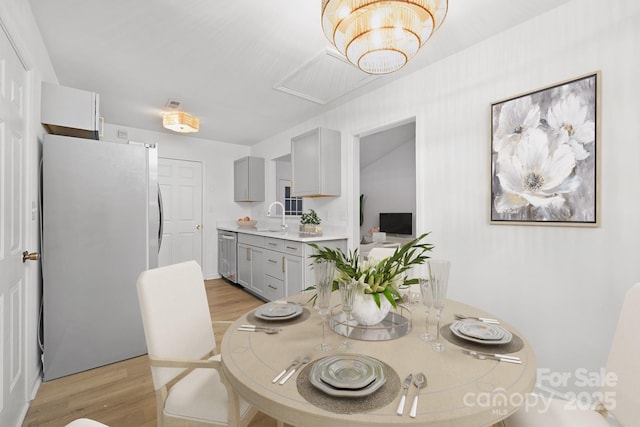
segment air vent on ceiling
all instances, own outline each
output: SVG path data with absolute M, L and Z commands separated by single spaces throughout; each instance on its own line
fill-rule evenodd
M 181 103 L 178 101 L 169 99 L 167 102 L 166 107 L 166 108 L 173 109 L 178 109 Z
M 355 67 L 336 51 L 327 47 L 287 75 L 284 79 L 274 86 L 275 89 L 321 104 L 326 104 L 379 77 L 365 73 Z

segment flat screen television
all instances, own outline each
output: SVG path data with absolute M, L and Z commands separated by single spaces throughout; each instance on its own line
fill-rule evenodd
M 381 232 L 385 232 L 391 234 L 413 235 L 412 224 L 412 212 L 407 213 L 379 213 L 379 228 Z

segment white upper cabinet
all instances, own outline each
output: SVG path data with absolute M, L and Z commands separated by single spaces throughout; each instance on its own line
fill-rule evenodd
M 254 157 L 245 157 L 234 161 L 234 201 L 259 202 L 265 200 L 265 165 L 264 158 Z
M 291 145 L 292 173 L 292 196 L 339 196 L 341 191 L 341 141 L 340 132 L 324 128 L 318 128 L 293 138 Z
M 60 135 L 98 140 L 100 135 L 99 97 L 97 93 L 82 90 L 44 82 L 42 84 L 41 121 L 49 133 Z

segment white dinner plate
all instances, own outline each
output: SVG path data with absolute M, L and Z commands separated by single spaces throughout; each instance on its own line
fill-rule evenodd
M 304 309 L 301 305 L 292 303 L 268 303 L 254 310 L 253 314 L 258 318 L 262 320 L 273 321 L 286 320 L 294 318 L 302 314 Z
M 376 377 L 375 367 L 377 363 L 369 358 L 356 355 L 342 355 L 340 356 L 328 357 L 316 363 L 321 363 L 319 376 L 322 381 L 335 388 L 346 389 L 361 389 L 371 384 Z
M 460 332 L 469 337 L 485 340 L 501 340 L 506 335 L 506 331 L 499 326 L 482 322 L 480 321 L 473 320 L 469 321 L 461 321 L 456 329 Z
M 486 345 L 492 345 L 505 344 L 511 342 L 513 335 L 508 331 L 502 328 L 505 332 L 504 336 L 500 339 L 496 340 L 492 340 L 480 339 L 469 336 L 463 333 L 459 329 L 462 322 L 466 322 L 470 320 L 460 320 L 454 322 L 450 325 L 450 329 L 453 334 L 462 339 L 469 341 Z
M 358 397 L 370 395 L 376 391 L 386 383 L 387 378 L 385 365 L 376 359 L 361 355 L 359 357 L 367 360 L 367 363 L 371 363 L 373 366 L 375 377 L 370 384 L 358 389 L 347 389 L 334 387 L 324 382 L 321 378 L 320 374 L 323 368 L 324 363 L 322 363 L 324 359 L 317 361 L 312 367 L 309 374 L 309 379 L 312 385 L 321 391 L 331 396 L 344 397 Z M 345 357 L 353 357 L 350 355 L 327 356 L 328 358 Z

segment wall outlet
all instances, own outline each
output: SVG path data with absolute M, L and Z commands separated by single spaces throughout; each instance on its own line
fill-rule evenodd
M 126 130 L 118 130 L 117 133 L 117 137 L 120 139 L 128 139 L 128 134 Z

